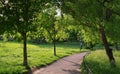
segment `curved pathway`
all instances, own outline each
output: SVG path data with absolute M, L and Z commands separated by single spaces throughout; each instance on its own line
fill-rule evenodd
M 84 56 L 88 53 L 86 52 L 82 52 L 84 53 L 80 53 L 68 56 L 69 57 L 65 57 L 57 61 L 50 65 L 39 69 L 32 73 L 35 74 L 81 74 L 80 71 L 80 65 L 82 61 L 83 57 Z

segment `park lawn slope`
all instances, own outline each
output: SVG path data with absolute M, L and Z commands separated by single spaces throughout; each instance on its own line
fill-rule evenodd
M 108 58 L 105 52 L 105 50 L 95 50 L 97 51 L 92 51 L 91 54 L 90 53 L 87 57 L 86 55 L 86 59 L 85 59 L 88 66 L 92 72 L 94 74 L 120 74 L 120 51 L 113 51 L 115 59 L 116 59 L 116 63 L 117 67 L 113 68 L 110 67 L 112 66 L 110 66 Z M 85 74 L 84 69 L 85 69 L 82 65 L 82 68 L 83 74 Z
M 29 44 L 27 45 L 28 49 L 28 61 L 29 65 L 31 68 L 34 67 L 39 67 L 47 65 L 65 56 L 80 52 L 79 47 L 77 44 L 72 45 L 66 44 L 57 44 L 57 56 L 54 56 L 53 53 L 53 45 L 51 44 L 43 44 L 39 45 Z M 22 74 L 22 73 L 27 71 L 23 65 L 22 67 L 23 61 L 23 48 L 22 50 L 23 46 L 22 43 L 10 42 L 0 42 L 0 74 Z

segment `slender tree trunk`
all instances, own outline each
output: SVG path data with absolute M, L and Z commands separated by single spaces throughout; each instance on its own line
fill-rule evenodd
M 53 43 L 54 45 L 54 56 L 56 56 L 56 44 L 55 39 Z
M 105 33 L 103 26 L 100 25 L 99 29 L 102 41 L 104 45 L 106 52 L 107 56 L 108 56 L 111 66 L 114 67 L 116 66 L 115 60 L 113 55 L 112 50 L 109 46 Z
M 23 32 L 23 55 L 24 59 L 23 60 L 23 64 L 24 66 L 28 66 L 27 57 L 27 36 L 26 35 L 27 31 Z M 28 24 L 29 26 L 28 22 L 29 16 L 28 18 L 29 13 L 28 15 L 29 7 L 29 0 L 25 0 L 25 8 L 24 12 L 25 16 L 24 18 L 25 22 L 25 26 L 23 27 L 27 27 Z
M 54 50 L 54 56 L 56 56 L 56 46 L 55 33 L 55 28 L 53 28 L 53 33 L 54 31 L 53 38 L 50 32 L 49 31 L 48 29 L 47 31 L 48 33 L 53 42 L 52 41 L 54 48 L 53 52 Z
M 54 30 L 54 35 L 53 39 L 54 49 L 54 56 L 56 56 L 56 45 L 55 34 L 55 27 Z
M 26 33 L 21 34 L 23 35 L 23 65 L 26 66 L 28 65 L 27 60 L 27 40 Z

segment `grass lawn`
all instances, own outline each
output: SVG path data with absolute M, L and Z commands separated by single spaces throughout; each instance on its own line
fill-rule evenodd
M 62 44 L 57 44 L 57 56 L 53 56 L 53 45 L 51 44 L 39 44 L 41 45 L 28 44 L 28 62 L 30 67 L 37 67 L 44 66 L 51 63 L 56 60 L 60 58 L 61 57 L 65 56 L 79 52 L 80 52 L 79 45 L 80 44 L 75 43 L 71 44 L 73 43 L 69 44 L 65 43 L 64 44 L 60 43 Z M 22 67 L 23 61 L 23 48 L 22 50 L 23 46 L 22 43 L 10 42 L 0 42 L 0 74 L 20 74 L 27 71 L 23 65 Z
M 88 66 L 91 70 L 93 73 L 94 74 L 120 74 L 120 51 L 113 51 L 115 59 L 116 59 L 116 63 L 117 67 L 113 68 L 112 69 L 109 63 L 108 57 L 106 55 L 105 50 L 95 50 L 97 51 L 92 51 L 92 53 L 86 57 L 86 61 Z M 82 72 L 84 69 L 84 67 L 82 67 Z M 85 74 L 84 71 L 83 74 Z

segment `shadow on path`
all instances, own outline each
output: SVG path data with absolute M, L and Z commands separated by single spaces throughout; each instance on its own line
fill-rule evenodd
M 63 68 L 63 71 L 67 72 L 69 74 L 80 74 L 82 73 L 78 70 L 64 70 Z
M 31 74 L 81 74 L 80 69 L 80 65 L 82 61 L 83 57 L 84 56 L 88 53 L 85 52 L 84 53 L 80 53 L 65 57 L 59 60 L 58 60 L 55 62 L 45 67 L 41 68 L 37 70 L 32 73 L 28 73 Z M 57 57 L 59 57 L 58 55 Z

